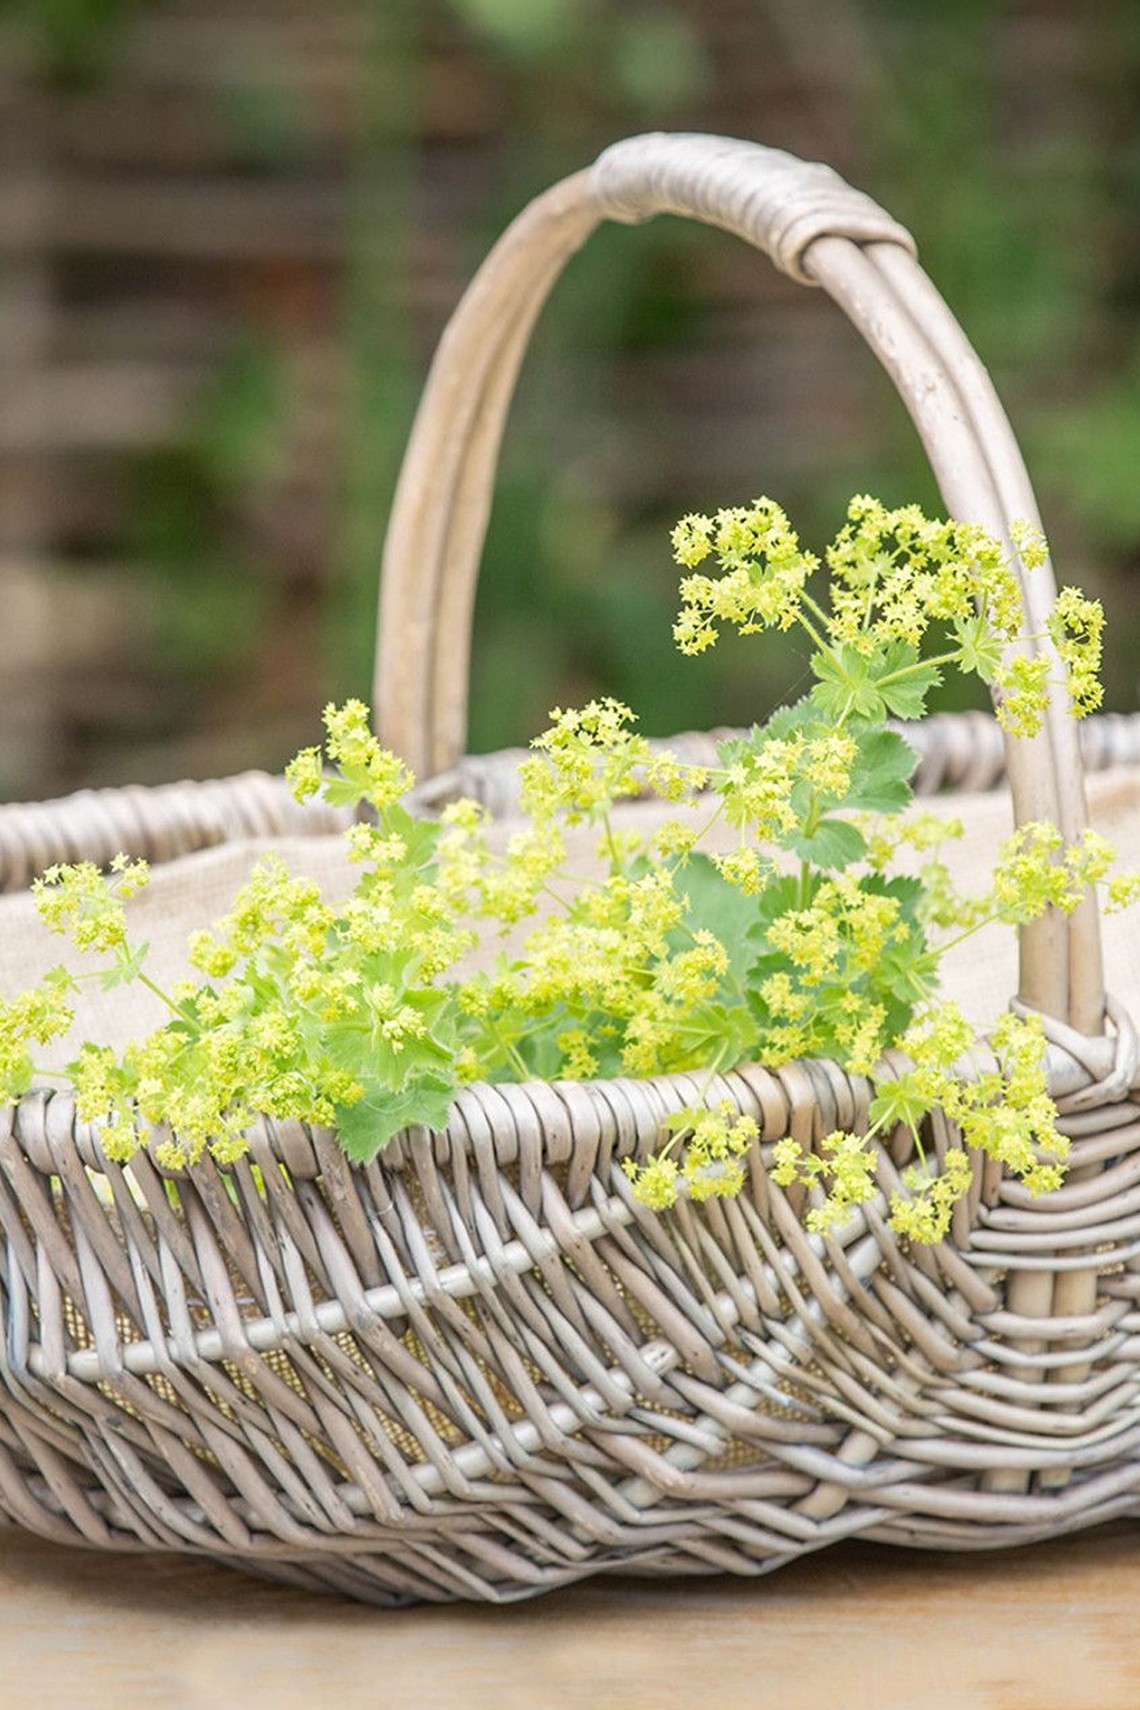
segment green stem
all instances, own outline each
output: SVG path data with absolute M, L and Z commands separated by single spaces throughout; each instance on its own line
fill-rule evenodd
M 975 933 L 986 926 L 999 923 L 1001 918 L 997 913 L 984 917 L 962 931 L 954 937 L 941 943 L 936 946 L 936 953 L 939 960 L 948 952 L 967 940 Z
M 722 797 L 716 809 L 704 824 L 694 835 L 691 847 L 675 857 L 671 863 L 662 863 L 674 878 L 683 867 L 689 855 L 706 836 L 723 814 L 724 808 L 724 802 Z
M 196 1026 L 196 1019 L 191 1011 L 184 1006 L 180 1005 L 148 976 L 145 972 L 140 969 L 135 976 L 139 982 L 156 996 L 176 1015 L 190 1024 Z
M 715 810 L 706 822 L 696 833 L 694 839 L 694 847 L 704 838 L 721 817 L 724 811 L 724 801 L 721 797 Z
M 620 866 L 620 859 L 608 811 L 602 813 L 602 821 L 604 838 L 609 854 L 611 867 L 616 868 Z
M 490 1028 L 500 1047 L 521 1081 L 533 1080 L 533 1073 L 514 1044 L 504 1036 L 496 1022 L 491 1018 Z
M 885 685 L 889 685 L 920 673 L 934 667 L 954 662 L 960 657 L 957 649 L 928 659 L 920 659 L 914 663 L 887 674 L 876 681 L 876 687 L 880 688 Z
M 805 590 L 801 595 L 801 601 L 813 614 L 817 619 L 822 627 L 826 628 L 830 620 L 828 615 L 820 605 Z M 800 620 L 812 635 L 813 639 L 817 639 L 815 631 L 808 626 L 801 616 Z
M 704 1106 L 707 1096 L 709 1087 L 716 1076 L 724 1065 L 729 1053 L 729 1045 L 725 1042 L 718 1050 L 700 1088 L 699 1095 L 699 1102 Z
M 822 653 L 831 653 L 831 650 L 815 625 L 807 621 L 807 617 L 803 616 L 803 612 L 796 612 L 796 620 L 802 629 L 807 629 L 808 635 Z M 813 600 L 808 600 L 806 592 L 802 599 L 814 607 L 815 612 L 819 612 L 820 620 L 827 622 L 826 616 L 819 609 Z

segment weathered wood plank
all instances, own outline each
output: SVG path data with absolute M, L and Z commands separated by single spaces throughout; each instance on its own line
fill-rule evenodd
M 6 1694 L 13 1705 L 78 1704 L 88 1710 L 200 1710 L 260 1698 L 282 1710 L 334 1704 L 341 1710 L 372 1710 L 380 1703 L 430 1710 L 540 1710 L 557 1705 L 566 1710 L 687 1710 L 706 1699 L 719 1709 L 862 1710 L 1133 1710 L 1140 1697 L 1140 1645 L 1133 1616 L 1140 1587 L 1140 1543 L 1135 1528 L 1122 1528 L 1015 1553 L 941 1557 L 852 1544 L 804 1560 L 764 1581 L 594 1581 L 540 1601 L 498 1609 L 448 1606 L 391 1613 L 265 1586 L 192 1561 L 66 1551 L 13 1533 L 0 1540 L 0 1640 Z

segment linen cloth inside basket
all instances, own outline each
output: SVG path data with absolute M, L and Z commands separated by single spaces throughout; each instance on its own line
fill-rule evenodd
M 330 901 L 349 894 L 360 871 L 347 858 L 340 834 L 236 841 L 155 866 L 149 886 L 129 904 L 132 940 L 149 942 L 148 972 L 163 987 L 192 973 L 185 955 L 187 934 L 222 917 L 258 857 L 275 850 L 293 872 L 315 878 Z M 981 1029 L 991 1024 L 1016 990 L 1017 960 L 1013 930 L 991 926 L 946 956 L 942 988 Z M 35 982 L 47 968 L 62 962 L 80 972 L 94 965 L 42 925 L 29 892 L 0 896 L 0 994 L 9 997 Z M 985 890 L 999 842 L 1013 829 L 1009 792 L 999 789 L 983 793 L 956 793 L 919 802 L 918 807 L 963 819 L 965 837 L 944 847 L 960 887 Z M 73 1033 L 40 1055 L 52 1068 L 63 1065 L 83 1038 L 119 1047 L 162 1023 L 167 1013 L 157 998 L 141 987 L 121 987 L 105 993 L 93 980 L 84 986 Z M 1115 844 L 1123 866 L 1140 865 L 1140 767 L 1120 767 L 1088 778 L 1091 823 Z M 1106 986 L 1134 1017 L 1140 1017 L 1140 907 L 1108 921 L 1105 936 Z M 623 804 L 614 817 L 618 827 L 645 830 L 677 812 L 671 805 L 654 800 Z M 571 872 L 583 872 L 592 864 L 597 832 L 586 827 L 570 831 Z M 494 827 L 492 842 L 504 842 L 514 826 L 505 818 Z M 725 847 L 735 835 L 727 829 Z

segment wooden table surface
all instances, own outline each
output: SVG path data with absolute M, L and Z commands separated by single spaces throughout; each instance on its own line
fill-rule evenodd
M 11 1532 L 0 1535 L 0 1710 L 229 1710 L 318 1710 L 488 1710 L 917 1710 L 1136 1710 L 1140 1703 L 1140 1527 L 1120 1526 L 1019 1552 L 974 1556 L 936 1555 L 845 1545 L 759 1581 L 701 1580 L 658 1582 L 600 1579 L 538 1601 L 503 1608 L 435 1607 L 389 1613 L 260 1584 L 211 1566 L 163 1557 L 115 1557 L 63 1549 Z

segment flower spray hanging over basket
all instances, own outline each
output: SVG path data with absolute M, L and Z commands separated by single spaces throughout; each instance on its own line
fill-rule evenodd
M 409 446 L 385 549 L 375 701 L 382 752 L 355 705 L 326 714 L 332 782 L 316 749 L 293 767 L 301 809 L 281 781 L 256 777 L 0 809 L 0 870 L 9 888 L 0 1069 L 15 1088 L 31 1050 L 74 1020 L 85 1036 L 70 1092 L 26 1091 L 0 1113 L 6 1357 L 0 1392 L 0 1511 L 56 1540 L 180 1550 L 378 1602 L 524 1596 L 603 1570 L 763 1572 L 838 1537 L 978 1548 L 1048 1536 L 1134 1509 L 1140 1474 L 1132 1300 L 1140 1289 L 1135 1033 L 1127 1011 L 1140 974 L 1114 939 L 1107 999 L 1095 889 L 1109 858 L 1089 823 L 1081 755 L 1098 771 L 1092 802 L 1126 836 L 1140 812 L 1130 721 L 1072 721 L 1094 701 L 1097 609 L 1051 584 L 1026 473 L 987 375 L 916 262 L 909 234 L 830 171 L 744 141 L 650 135 L 618 144 L 523 212 L 479 271 L 442 341 Z M 734 231 L 840 304 L 893 377 L 926 445 L 952 523 L 856 501 L 831 553 L 827 609 L 808 590 L 814 563 L 769 500 L 680 524 L 683 652 L 709 645 L 718 626 L 805 628 L 815 647 L 813 696 L 746 736 L 646 744 L 613 701 L 559 716 L 531 754 L 463 759 L 473 593 L 502 426 L 533 322 L 563 265 L 602 218 L 637 221 L 665 211 Z M 987 866 L 1008 828 L 994 784 L 1007 774 L 1016 824 L 981 914 L 1020 926 L 1017 974 L 949 891 L 956 857 L 917 878 L 888 871 L 901 843 L 927 855 L 937 833 L 919 816 L 888 836 L 873 816 L 899 807 L 945 785 Z M 461 902 L 506 926 L 534 915 L 575 838 L 601 837 L 608 877 L 534 930 L 528 960 L 468 966 Z M 1002 727 L 972 714 L 888 729 L 920 710 L 941 658 L 996 685 Z M 103 990 L 79 1006 L 72 963 L 40 985 L 52 925 L 111 958 Z M 926 931 L 957 920 L 964 946 L 945 982 L 958 1004 L 907 1030 L 934 967 Z M 712 782 L 729 836 L 704 857 L 678 817 Z M 410 767 L 422 779 L 409 804 L 443 810 L 428 828 L 400 802 Z M 931 621 L 950 635 L 941 657 L 920 652 Z M 959 1019 L 980 1008 L 993 1025 L 985 1045 Z M 124 913 L 142 858 L 162 864 Z

